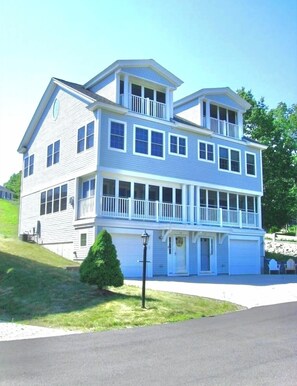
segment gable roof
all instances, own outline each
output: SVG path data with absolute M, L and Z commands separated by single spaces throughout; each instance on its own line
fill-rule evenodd
M 120 105 L 111 101 L 110 100 L 88 90 L 83 86 L 79 84 L 71 82 L 56 78 L 52 78 L 43 95 L 35 112 L 23 137 L 21 141 L 17 151 L 20 153 L 26 153 L 28 144 L 41 117 L 48 103 L 56 88 L 59 87 L 65 90 L 69 91 L 76 96 L 84 99 L 91 111 L 99 107 L 108 109 L 110 108 L 118 111 L 124 113 L 128 110 Z
M 220 88 L 205 88 L 191 94 L 175 102 L 174 103 L 174 107 L 177 107 L 184 104 L 196 99 L 203 97 L 207 97 L 209 95 L 226 95 L 233 100 L 239 105 L 241 106 L 244 111 L 248 110 L 251 106 L 249 103 L 242 98 L 235 92 L 228 87 L 222 87 Z
M 119 71 L 123 71 L 127 68 L 136 67 L 146 67 L 150 68 L 155 71 L 166 79 L 176 87 L 180 86 L 184 82 L 177 77 L 154 60 L 152 59 L 143 59 L 141 60 L 117 60 L 104 70 L 88 81 L 84 86 L 86 88 L 92 87 L 106 77 L 112 73 Z

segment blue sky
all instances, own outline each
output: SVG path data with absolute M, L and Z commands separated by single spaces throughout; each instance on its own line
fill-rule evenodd
M 185 82 L 176 92 L 175 100 L 203 88 L 228 86 L 235 90 L 243 86 L 252 91 L 257 99 L 264 95 L 267 106 L 274 108 L 280 100 L 290 105 L 297 102 L 297 0 L 99 0 L 20 0 L 8 1 L 0 0 L 0 47 L 1 51 L 0 70 L 0 184 L 6 182 L 12 174 L 22 169 L 22 157 L 15 151 L 52 76 L 83 84 L 117 59 L 145 59 L 152 58 Z

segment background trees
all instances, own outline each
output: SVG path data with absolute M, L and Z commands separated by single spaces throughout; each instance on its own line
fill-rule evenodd
M 273 227 L 280 228 L 297 218 L 297 105 L 289 107 L 284 103 L 280 102 L 275 109 L 269 109 L 264 102 L 264 97 L 257 102 L 251 91 L 247 91 L 243 88 L 238 91 L 238 94 L 250 103 L 251 107 L 244 116 L 244 127 L 246 136 L 258 141 L 269 147 L 263 153 L 263 162 L 264 194 L 262 202 L 263 210 L 263 226 L 267 230 Z
M 10 178 L 8 182 L 4 183 L 4 185 L 5 187 L 13 192 L 14 192 L 16 200 L 17 198 L 18 200 L 20 196 L 21 180 L 21 171 L 18 173 L 14 173 Z

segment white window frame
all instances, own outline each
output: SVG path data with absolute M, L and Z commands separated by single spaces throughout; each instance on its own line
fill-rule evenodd
M 127 123 L 119 120 L 113 119 L 109 119 L 108 122 L 108 149 L 114 151 L 122 152 L 126 152 L 127 134 Z M 116 148 L 110 146 L 111 132 L 111 123 L 113 122 L 118 123 L 124 125 L 124 149 L 120 149 Z
M 134 124 L 133 127 L 133 155 L 142 156 L 160 160 L 165 160 L 166 137 L 164 131 L 152 128 L 147 127 L 140 125 Z M 136 152 L 136 128 L 147 130 L 149 134 L 148 137 L 148 154 L 140 153 Z M 152 132 L 157 132 L 162 134 L 163 136 L 163 156 L 161 157 L 151 155 L 151 138 Z
M 198 140 L 198 159 L 201 161 L 206 162 L 215 163 L 215 144 L 212 143 L 207 141 Z M 206 158 L 208 153 L 207 150 L 207 146 L 210 145 L 213 147 L 213 160 L 205 159 L 200 157 L 200 143 L 202 143 L 206 145 Z
M 256 178 L 257 176 L 256 158 L 256 154 L 251 152 L 247 152 L 246 150 L 245 155 L 245 172 L 246 176 Z M 254 158 L 254 164 L 255 174 L 249 174 L 247 170 L 247 155 L 252 155 Z
M 218 170 L 223 172 L 232 173 L 238 175 L 242 174 L 241 173 L 241 165 L 242 161 L 241 160 L 241 150 L 234 148 L 226 146 L 220 145 L 218 145 Z M 220 168 L 220 149 L 223 148 L 228 150 L 228 169 L 224 169 Z M 239 153 L 239 172 L 231 170 L 231 151 L 235 151 Z
M 168 154 L 181 157 L 187 158 L 188 156 L 188 138 L 185 136 L 180 135 L 171 133 L 169 133 L 168 148 Z M 171 137 L 176 137 L 177 139 L 177 153 L 172 152 L 171 149 Z M 180 154 L 179 151 L 179 141 L 180 139 L 184 139 L 185 141 L 185 154 Z
M 79 248 L 82 249 L 87 249 L 88 245 L 88 234 L 86 230 L 81 230 L 79 233 Z M 86 235 L 86 245 L 82 245 L 81 242 L 82 240 L 81 239 L 82 235 Z

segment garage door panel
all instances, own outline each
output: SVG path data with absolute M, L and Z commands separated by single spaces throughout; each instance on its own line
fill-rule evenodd
M 229 274 L 260 274 L 260 252 L 258 240 L 234 240 L 230 239 L 230 257 Z
M 121 269 L 123 273 L 125 278 L 140 277 L 142 276 L 142 262 L 141 264 L 143 253 L 143 247 L 141 237 L 137 234 L 111 234 L 113 243 L 115 245 L 117 252 L 117 257 L 121 264 Z M 152 276 L 151 268 L 151 264 L 147 264 L 147 276 L 150 277 Z

